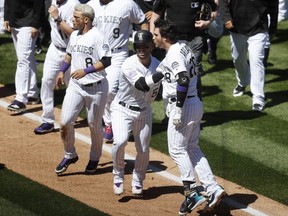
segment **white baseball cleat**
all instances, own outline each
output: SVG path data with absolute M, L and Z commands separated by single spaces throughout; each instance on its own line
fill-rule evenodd
M 114 183 L 113 187 L 114 193 L 114 194 L 119 195 L 123 194 L 124 192 L 124 187 L 123 183 L 119 182 L 120 183 Z
M 132 186 L 132 194 L 138 196 L 144 195 L 143 194 L 143 188 L 140 186 Z

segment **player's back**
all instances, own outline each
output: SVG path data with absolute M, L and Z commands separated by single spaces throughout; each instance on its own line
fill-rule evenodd
M 124 46 L 128 46 L 130 27 L 131 23 L 135 23 L 138 24 L 144 21 L 145 15 L 137 4 L 131 0 L 114 0 L 110 2 L 106 5 L 102 5 L 99 0 L 92 0 L 87 3 L 94 9 L 95 13 L 95 18 L 93 24 L 95 26 L 102 31 L 108 37 L 110 45 L 112 49 L 119 48 Z

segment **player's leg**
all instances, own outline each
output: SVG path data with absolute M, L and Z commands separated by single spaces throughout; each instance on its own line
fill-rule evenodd
M 196 97 L 187 100 L 185 108 L 183 113 L 183 117 L 186 127 L 183 133 L 186 134 L 188 144 L 187 151 L 191 160 L 200 182 L 209 197 L 206 208 L 208 208 L 211 210 L 220 202 L 221 198 L 225 195 L 225 191 L 220 187 L 216 181 L 215 177 L 213 174 L 208 161 L 198 145 L 200 133 L 200 123 L 203 113 L 203 107 L 202 102 Z M 186 122 L 186 119 L 190 119 L 189 122 Z
M 133 118 L 132 118 L 130 113 L 131 111 L 126 108 L 125 108 L 120 105 L 115 101 L 113 101 L 111 105 L 111 116 L 114 132 L 114 137 L 112 149 L 113 171 L 113 179 L 114 184 L 113 185 L 113 189 L 115 194 L 118 195 L 122 194 L 124 191 L 124 175 L 125 163 L 124 159 L 125 151 L 125 146 L 127 145 L 128 135 L 128 131 L 132 130 L 132 126 Z
M 31 27 L 24 27 L 16 29 L 11 27 L 11 33 L 15 48 L 17 57 L 17 67 L 15 76 L 16 98 L 7 108 L 12 111 L 18 112 L 18 113 L 26 111 L 26 105 L 28 101 L 28 92 L 30 87 L 31 77 L 31 71 L 32 73 L 31 67 L 35 69 L 34 71 L 36 74 L 36 68 L 34 56 L 34 50 L 36 39 L 31 37 Z
M 264 57 L 264 53 L 265 45 L 267 42 L 268 38 L 268 34 L 267 32 L 265 33 L 259 33 L 253 36 L 249 37 L 248 42 L 249 60 L 250 64 L 251 78 L 250 88 L 253 95 L 253 100 L 252 104 L 253 106 L 253 110 L 260 111 L 264 110 L 265 102 L 264 86 L 265 80 L 265 69 L 263 61 Z
M 86 167 L 85 171 L 91 173 L 96 172 L 97 166 L 99 161 L 102 154 L 103 137 L 102 118 L 106 101 L 106 97 L 108 90 L 108 82 L 106 78 L 101 80 L 101 83 L 97 84 L 94 86 L 86 87 L 82 87 L 84 93 L 82 94 L 87 112 L 87 120 L 91 135 L 91 144 L 89 161 Z
M 42 104 L 42 110 L 43 110 L 41 118 L 41 123 L 42 123 L 39 127 L 35 128 L 34 132 L 37 134 L 42 134 L 47 133 L 53 131 L 54 127 L 55 116 L 54 115 L 54 91 L 56 80 L 57 74 L 59 73 L 62 62 L 64 58 L 65 53 L 56 48 L 53 44 L 54 43 L 51 43 L 48 49 L 45 59 L 43 69 L 43 73 L 41 87 L 41 95 L 40 93 Z M 69 73 L 69 71 L 66 71 L 66 73 Z
M 235 69 L 236 78 L 237 80 L 237 85 L 233 92 L 234 97 L 235 96 L 241 96 L 243 93 L 246 86 L 250 84 L 250 70 L 249 65 L 247 59 L 247 52 L 248 46 L 247 41 L 248 37 L 247 36 L 231 32 L 230 35 L 231 49 L 231 53 Z
M 192 162 L 190 158 L 189 152 L 187 151 L 188 145 L 188 138 L 190 134 L 189 128 L 191 123 L 191 115 L 186 114 L 192 111 L 184 107 L 183 110 L 182 125 L 180 128 L 176 128 L 172 123 L 175 112 L 174 108 L 171 109 L 168 127 L 168 134 L 167 132 L 168 139 L 168 143 L 169 153 L 173 160 L 174 160 L 180 171 L 181 179 L 183 183 L 184 189 L 184 194 L 185 198 L 181 206 L 179 211 L 179 215 L 184 215 L 192 211 L 193 209 L 202 204 L 206 201 L 205 197 L 204 197 L 198 193 L 197 188 L 196 179 Z M 197 97 L 198 101 L 200 99 Z
M 147 167 L 149 162 L 149 147 L 151 138 L 152 124 L 152 111 L 148 109 L 143 111 L 139 112 L 139 117 L 136 119 L 133 125 L 133 131 L 135 143 L 135 145 L 137 153 L 134 166 L 132 178 L 132 193 L 136 195 L 141 195 L 143 192 L 143 182 L 145 178 L 146 174 Z
M 69 82 L 69 86 L 66 90 L 66 93 L 63 101 L 61 113 L 61 118 L 60 133 L 62 141 L 64 145 L 64 158 L 59 164 L 54 171 L 58 174 L 65 172 L 69 165 L 78 161 L 78 156 L 74 145 L 75 143 L 75 138 L 74 123 L 76 120 L 78 115 L 83 108 L 84 107 L 84 103 L 79 86 L 73 82 Z

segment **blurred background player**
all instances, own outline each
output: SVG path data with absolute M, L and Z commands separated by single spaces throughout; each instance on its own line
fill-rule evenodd
M 105 69 L 107 74 L 107 78 L 109 83 L 109 90 L 107 98 L 107 102 L 104 113 L 103 118 L 105 125 L 104 141 L 110 144 L 113 140 L 113 133 L 112 126 L 110 109 L 110 105 L 115 96 L 118 89 L 119 81 L 120 69 L 122 64 L 129 54 L 128 44 L 131 25 L 133 23 L 141 25 L 141 29 L 148 29 L 148 24 L 144 14 L 138 5 L 132 0 L 90 0 L 87 4 L 91 6 L 95 10 L 95 14 L 94 25 L 105 34 L 108 39 L 111 48 L 112 54 L 111 66 Z
M 9 110 L 18 113 L 26 112 L 26 105 L 30 99 L 32 101 L 39 101 L 39 90 L 37 84 L 37 78 L 36 74 L 37 70 L 34 54 L 36 40 L 42 23 L 45 16 L 45 4 L 44 0 L 6 0 L 4 6 L 4 22 L 5 30 L 12 33 L 11 34 L 16 52 L 17 60 L 17 67 L 15 77 L 15 81 L 16 95 L 15 100 L 6 108 Z
M 128 139 L 128 132 L 133 131 L 136 149 L 137 153 L 132 176 L 132 193 L 135 195 L 142 195 L 143 191 L 143 182 L 145 178 L 147 168 L 149 161 L 149 149 L 152 127 L 152 109 L 151 104 L 155 99 L 158 93 L 160 85 L 158 82 L 164 77 L 161 73 L 156 73 L 156 69 L 160 62 L 155 58 L 150 55 L 154 47 L 152 33 L 147 30 L 138 30 L 135 35 L 133 44 L 135 52 L 137 53 L 126 59 L 122 65 L 119 83 L 119 89 L 111 105 L 111 111 L 112 123 L 114 131 L 114 138 L 112 150 L 113 168 L 114 183 L 113 187 L 115 195 L 121 195 L 124 191 L 124 176 L 125 160 L 124 162 L 125 149 Z
M 231 53 L 233 60 L 237 82 L 237 86 L 233 89 L 233 96 L 235 97 L 242 96 L 247 86 L 250 85 L 252 96 L 252 110 L 262 112 L 265 107 L 265 94 L 264 90 L 265 78 L 265 69 L 264 65 L 265 49 L 266 46 L 269 41 L 269 37 L 277 32 L 278 6 L 278 1 L 262 0 L 249 1 L 231 0 L 220 0 L 219 3 L 221 15 L 226 29 L 230 31 Z M 247 55 L 249 52 L 249 65 L 247 61 Z M 270 17 L 270 25 L 268 21 L 268 14 Z
M 42 112 L 41 120 L 42 124 L 38 127 L 34 129 L 35 134 L 44 134 L 50 132 L 54 130 L 54 123 L 55 119 L 54 112 L 54 90 L 56 82 L 56 78 L 59 72 L 66 53 L 66 49 L 70 36 L 73 31 L 73 25 L 72 21 L 74 9 L 74 6 L 80 1 L 76 0 L 53 0 L 51 5 L 48 10 L 49 14 L 49 18 L 51 29 L 51 42 L 47 51 L 44 63 L 43 70 L 43 74 L 41 88 L 41 97 L 43 113 Z M 66 75 L 66 81 L 67 85 L 70 75 L 70 71 L 65 73 Z

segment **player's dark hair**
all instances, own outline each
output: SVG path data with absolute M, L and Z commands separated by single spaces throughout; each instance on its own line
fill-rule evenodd
M 175 42 L 177 39 L 178 32 L 175 24 L 169 20 L 159 19 L 154 22 L 155 28 L 159 28 L 159 33 L 160 31 L 161 36 L 167 38 L 173 42 Z

